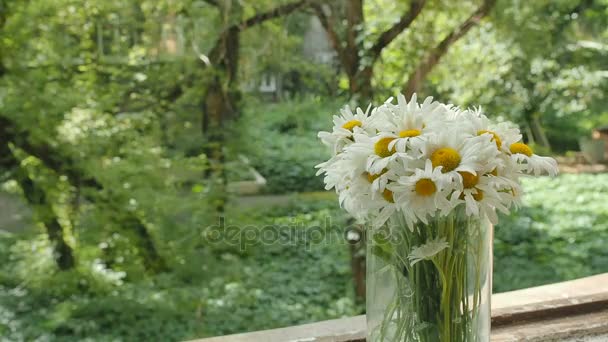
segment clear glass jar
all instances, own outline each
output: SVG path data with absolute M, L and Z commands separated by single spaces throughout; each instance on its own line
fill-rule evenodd
M 368 231 L 366 273 L 366 297 L 368 341 L 431 342 L 485 342 L 490 340 L 490 306 L 491 292 L 493 227 L 487 219 L 466 217 L 463 209 L 458 209 L 447 216 L 434 219 L 427 224 L 417 224 L 412 230 L 408 227 L 402 213 L 395 213 L 383 227 Z

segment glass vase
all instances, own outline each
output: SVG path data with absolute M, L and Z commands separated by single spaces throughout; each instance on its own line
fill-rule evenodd
M 432 219 L 428 224 L 417 224 L 411 230 L 407 225 L 402 213 L 395 213 L 384 226 L 369 231 L 367 242 L 366 299 L 368 335 L 367 341 L 432 342 L 486 342 L 490 340 L 490 314 L 493 227 L 488 220 L 465 215 L 464 210 L 459 208 L 446 216 Z

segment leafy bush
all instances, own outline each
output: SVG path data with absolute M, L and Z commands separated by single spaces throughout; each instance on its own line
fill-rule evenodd
M 280 208 L 263 211 L 257 224 L 245 226 L 241 238 L 256 230 L 260 239 L 264 231 L 277 233 L 278 240 L 250 240 L 245 246 L 248 257 L 238 260 L 231 255 L 223 255 L 226 263 L 240 262 L 240 272 L 229 278 L 216 278 L 211 281 L 209 298 L 206 303 L 207 324 L 214 334 L 265 329 L 298 324 L 334 317 L 352 316 L 358 312 L 354 303 L 347 246 L 343 242 L 341 233 L 345 223 L 333 200 L 330 205 L 326 200 L 321 205 L 325 209 L 316 209 L 300 202 Z M 315 239 L 322 229 L 324 238 Z M 242 213 L 248 218 L 251 213 Z
M 338 100 L 321 100 L 312 98 L 301 102 L 289 102 L 277 104 L 253 104 L 249 106 L 235 131 L 239 132 L 239 138 L 236 149 L 248 155 L 253 165 L 268 181 L 266 191 L 270 193 L 282 193 L 319 190 L 323 189 L 322 179 L 316 176 L 314 166 L 330 156 L 326 147 L 321 144 L 316 137 L 318 131 L 331 129 L 332 112 L 337 112 L 344 102 Z
M 12 341 L 46 340 L 77 341 L 83 340 L 108 341 L 161 341 L 189 339 L 283 326 L 354 315 L 361 311 L 354 305 L 347 248 L 339 239 L 344 220 L 332 197 L 318 196 L 311 199 L 298 199 L 289 205 L 278 208 L 235 210 L 227 213 L 227 223 L 246 229 L 261 229 L 268 227 L 286 236 L 295 238 L 288 243 L 252 241 L 243 248 L 233 244 L 218 244 L 211 240 L 199 239 L 197 233 L 180 230 L 184 240 L 196 240 L 201 250 L 196 254 L 181 252 L 179 248 L 172 249 L 174 260 L 182 260 L 183 264 L 176 263 L 171 272 L 131 280 L 92 260 L 82 260 L 78 269 L 68 272 L 48 272 L 53 269 L 48 243 L 43 234 L 0 235 L 0 336 Z M 304 239 L 314 227 L 324 227 L 331 240 L 323 241 Z
M 193 216 L 189 226 L 181 211 L 175 214 L 177 226 L 186 225 L 177 232 L 198 249 L 172 247 L 173 270 L 167 273 L 131 279 L 90 259 L 83 259 L 76 270 L 68 272 L 50 272 L 53 268 L 45 235 L 30 233 L 0 235 L 0 336 L 11 341 L 44 340 L 55 341 L 100 340 L 105 341 L 180 340 L 286 326 L 358 314 L 362 308 L 355 304 L 350 270 L 348 248 L 340 238 L 347 221 L 333 194 L 322 192 L 295 196 L 289 204 L 276 207 L 230 207 L 226 215 L 226 224 L 240 227 L 239 237 L 269 229 L 293 239 L 281 242 L 250 239 L 243 246 L 200 238 L 196 225 L 204 222 Z M 561 281 L 608 271 L 608 252 L 605 247 L 608 241 L 608 174 L 596 175 L 565 175 L 555 178 L 525 179 L 524 207 L 520 211 L 501 218 L 495 235 L 494 291 L 498 292 Z M 326 240 L 314 239 L 317 227 L 324 227 Z
M 608 174 L 596 175 L 580 174 L 582 175 L 564 175 L 554 178 L 524 179 L 525 194 L 523 208 L 507 217 L 501 217 L 500 222 L 495 231 L 494 291 L 499 292 L 568 280 L 608 271 L 608 252 L 605 247 L 608 241 Z

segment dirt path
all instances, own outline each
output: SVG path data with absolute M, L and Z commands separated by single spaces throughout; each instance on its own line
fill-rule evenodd
M 560 173 L 576 173 L 574 174 L 583 173 L 592 173 L 590 174 L 604 173 L 608 172 L 608 166 L 604 164 L 569 164 L 565 165 L 560 163 L 559 167 Z
M 299 200 L 308 200 L 308 201 L 316 199 L 323 200 L 331 199 L 332 200 L 337 200 L 336 194 L 332 191 L 316 191 L 314 192 L 309 192 L 273 195 L 273 194 L 254 195 L 248 196 L 241 196 L 234 199 L 234 205 L 241 207 L 257 207 L 261 206 L 265 207 L 280 206 L 284 206 Z

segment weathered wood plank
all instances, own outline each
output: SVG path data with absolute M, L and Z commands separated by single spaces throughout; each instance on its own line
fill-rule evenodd
M 545 320 L 539 320 L 527 323 L 525 322 L 513 325 L 505 325 L 492 330 L 492 342 L 517 342 L 558 341 L 562 342 L 569 341 L 608 341 L 608 310 L 587 314 L 563 317 Z
M 546 320 L 554 318 L 569 317 L 606 310 L 608 309 L 608 292 L 605 293 L 585 296 L 567 298 L 514 306 L 500 309 L 496 309 L 492 311 L 492 327 L 496 327 L 514 324 L 524 321 L 528 322 L 533 321 Z
M 519 290 L 495 294 L 492 297 L 492 306 L 493 310 L 509 307 L 517 306 L 560 299 L 599 294 L 608 292 L 608 273 L 597 275 L 574 280 Z
M 492 319 L 493 323 L 492 342 L 539 341 L 608 341 L 608 273 L 575 280 L 543 286 L 492 295 Z M 359 342 L 365 340 L 366 328 L 365 315 L 283 328 L 202 339 L 194 342 Z
M 316 342 L 346 342 L 365 341 L 366 325 L 365 315 L 359 316 L 313 323 L 283 328 L 239 334 L 209 338 L 195 341 L 193 342 L 297 342 L 313 341 Z

